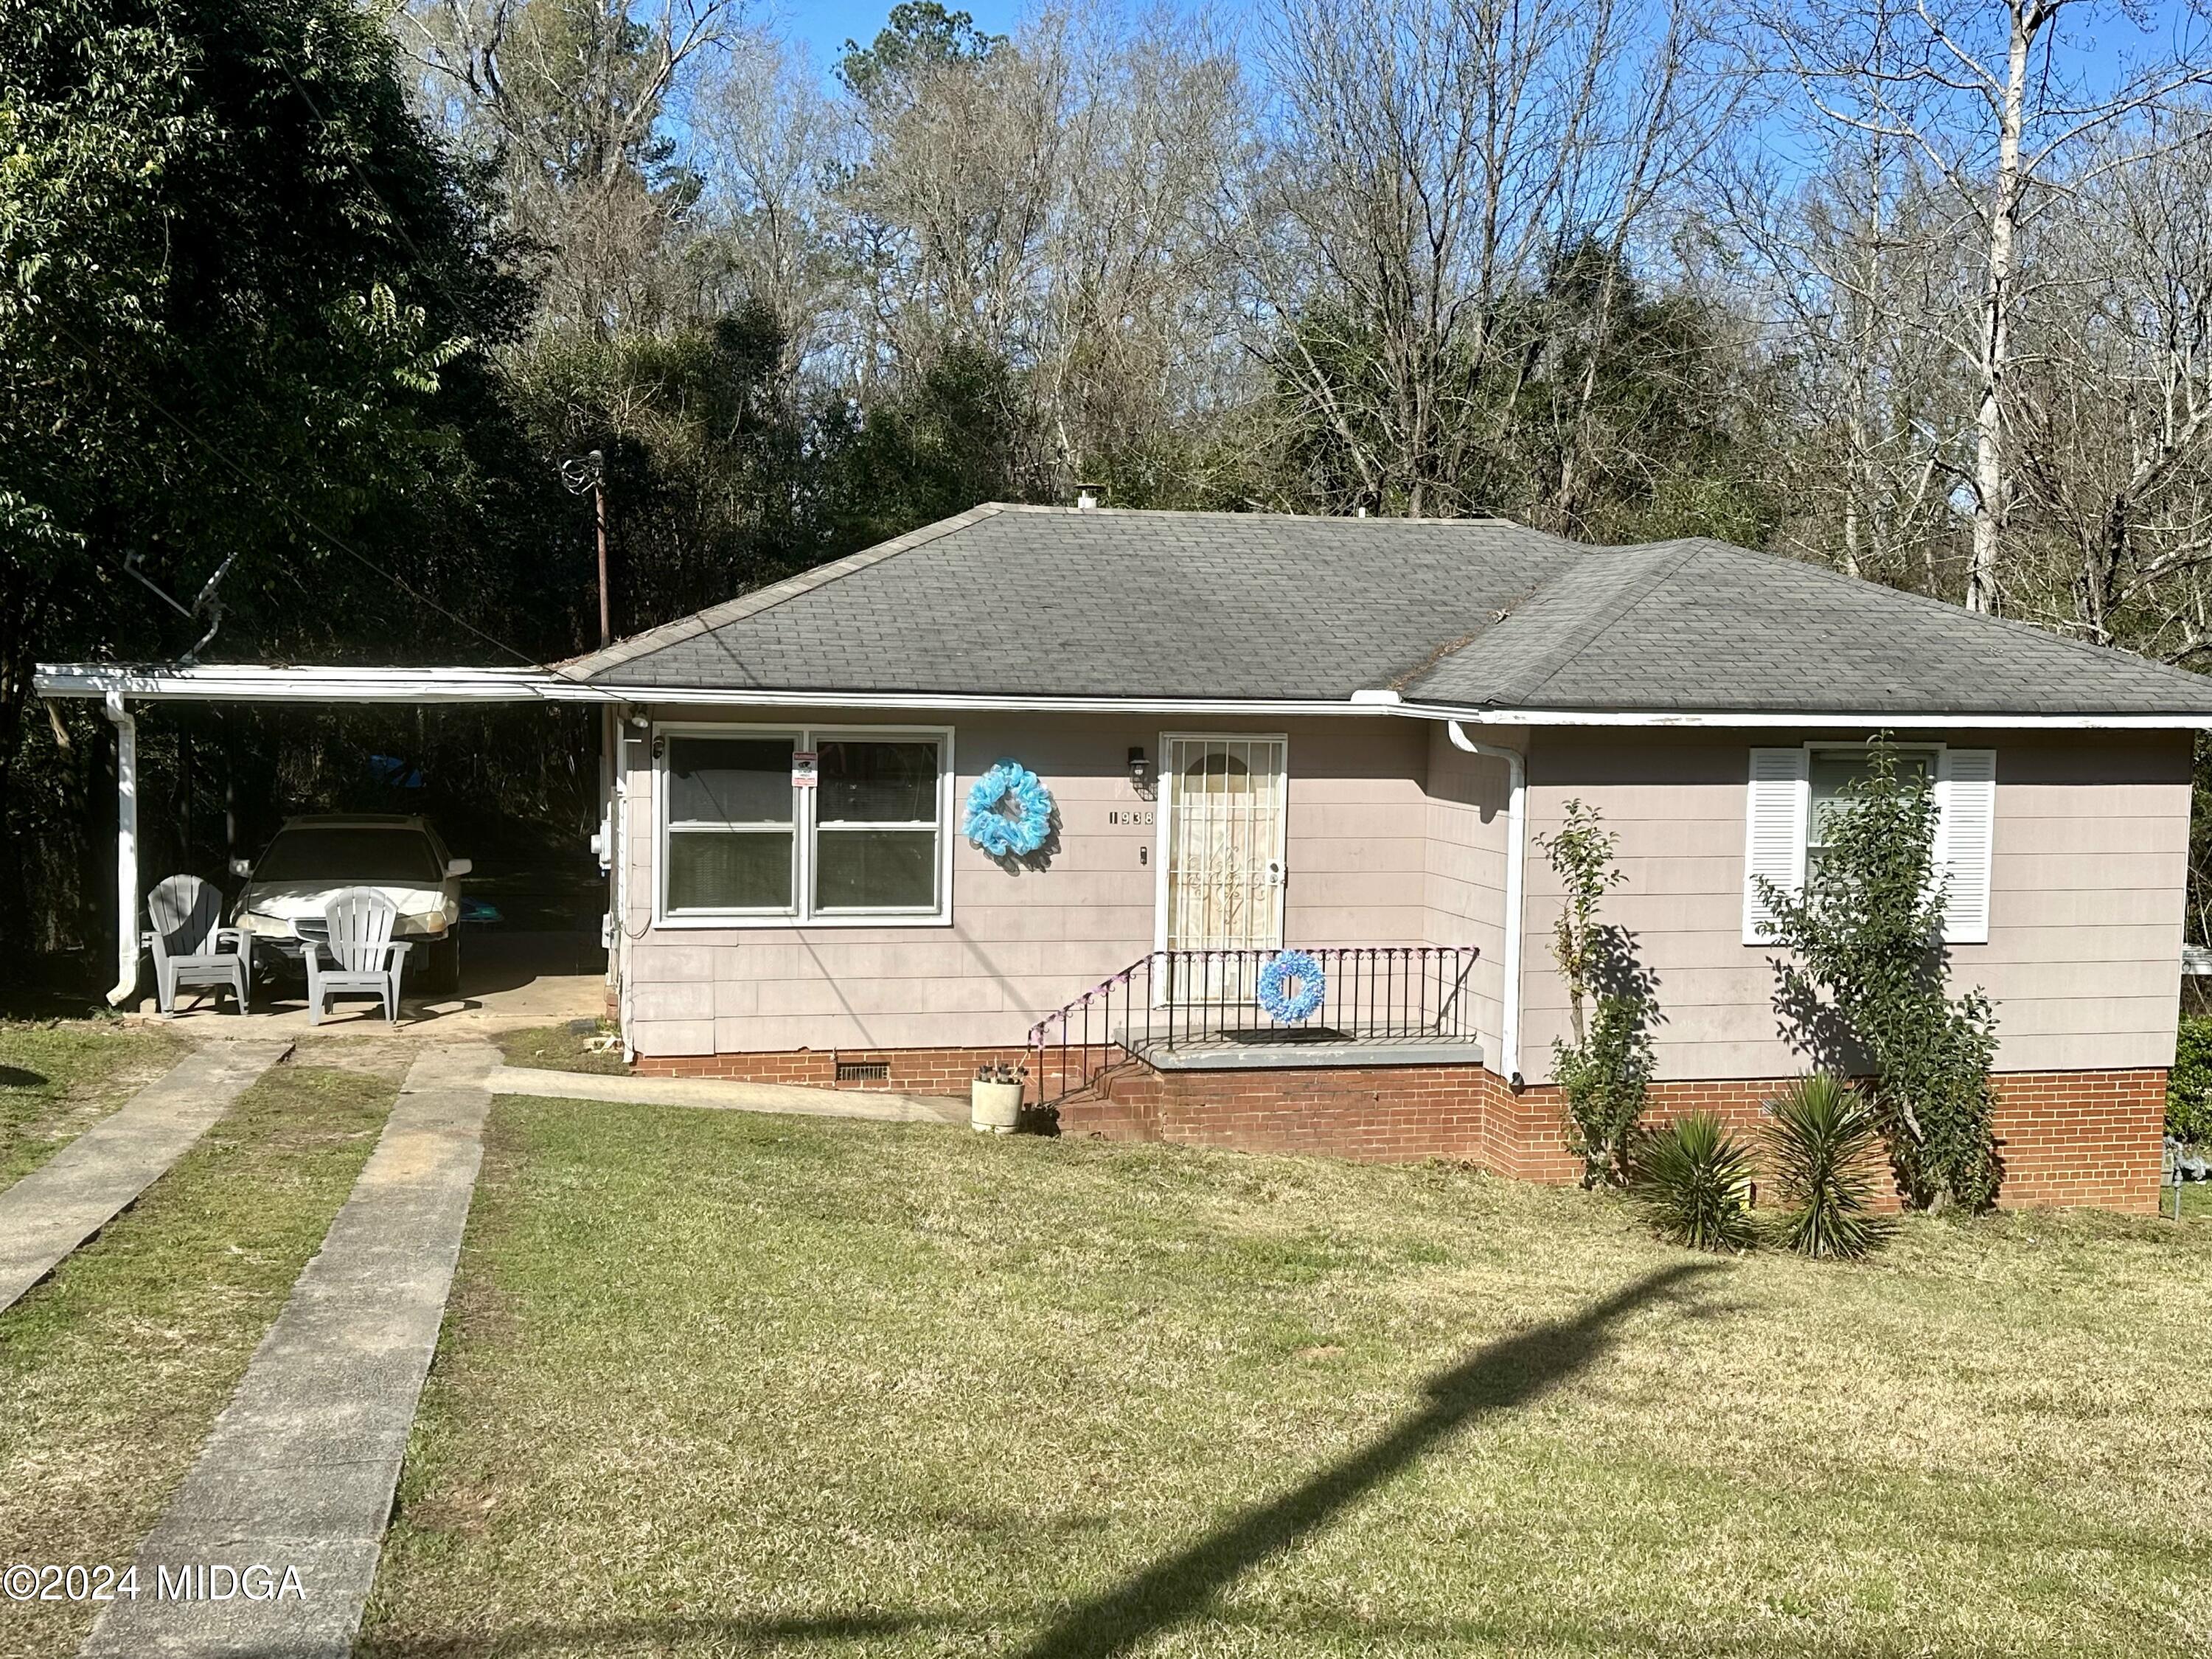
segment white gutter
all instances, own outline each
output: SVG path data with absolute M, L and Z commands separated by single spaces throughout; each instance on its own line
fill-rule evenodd
M 701 688 L 561 681 L 548 684 L 541 694 L 550 702 L 611 700 L 664 708 L 689 706 L 833 708 L 876 708 L 946 711 L 1243 715 L 1258 717 L 1369 715 L 1395 711 L 1354 699 L 1267 699 L 1133 697 L 845 690 L 799 690 L 769 688 Z
M 1835 713 L 1715 710 L 1642 712 L 1503 708 L 1409 702 L 1390 689 L 1359 689 L 1343 699 L 1139 697 L 677 686 L 582 680 L 545 668 L 367 667 L 40 664 L 33 684 L 40 696 L 103 698 L 114 692 L 139 701 L 388 702 L 574 702 L 659 706 L 1115 714 L 1254 717 L 1381 715 L 1461 721 L 1471 726 L 1793 729 L 1811 731 L 2057 730 L 2212 730 L 2212 714 L 1925 714 L 1899 710 Z
M 1933 714 L 1898 711 L 1850 713 L 1692 711 L 1649 712 L 1478 708 L 1409 703 L 1390 712 L 1482 725 L 1553 726 L 1790 729 L 1852 732 L 1954 730 L 2173 730 L 2212 731 L 2212 713 L 2147 714 Z
M 40 664 L 34 672 L 33 688 L 39 696 L 105 698 L 119 694 L 139 701 L 189 701 L 393 702 L 509 702 L 539 700 L 555 677 L 544 669 L 278 666 L 250 665 L 136 665 L 101 664 Z
M 116 768 L 118 795 L 117 861 L 118 980 L 105 999 L 111 1006 L 120 1006 L 136 994 L 139 968 L 137 822 L 137 791 L 135 722 L 119 692 L 111 690 L 105 695 L 105 712 L 117 730 Z
M 1524 756 L 1512 748 L 1471 740 L 1457 719 L 1445 722 L 1453 746 L 1467 753 L 1504 761 L 1508 771 L 1507 851 L 1504 908 L 1500 1048 L 1499 1065 L 1496 1069 L 1516 1091 L 1525 1085 L 1520 1066 L 1520 1035 L 1522 998 L 1522 961 L 1525 919 L 1525 817 L 1526 770 Z

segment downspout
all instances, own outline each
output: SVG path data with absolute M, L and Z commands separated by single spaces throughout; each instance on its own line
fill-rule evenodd
M 618 859 L 616 872 L 615 924 L 610 957 L 617 977 L 617 1019 L 624 1063 L 634 1064 L 637 1057 L 633 1038 L 632 940 L 629 929 L 629 896 L 632 876 L 632 812 L 629 720 L 631 706 L 623 704 L 611 725 L 615 736 L 612 815 L 615 820 L 614 840 Z
M 1462 752 L 1503 761 L 1508 769 L 1507 844 L 1502 975 L 1499 1073 L 1516 1091 L 1525 1086 L 1520 1063 L 1520 1033 L 1522 996 L 1522 959 L 1524 932 L 1525 846 L 1524 821 L 1526 784 L 1525 758 L 1518 750 L 1471 739 L 1458 720 L 1446 721 L 1450 742 Z
M 111 1006 L 120 1006 L 135 995 L 139 970 L 137 820 L 137 796 L 135 721 L 118 691 L 111 690 L 105 693 L 105 712 L 117 730 L 116 771 L 118 798 L 117 858 L 118 980 L 105 998 Z

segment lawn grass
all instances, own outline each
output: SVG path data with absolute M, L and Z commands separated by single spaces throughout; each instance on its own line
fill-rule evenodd
M 1393 1168 L 592 1103 L 500 1099 L 458 1280 L 359 1651 L 366 1655 L 1308 1655 L 2195 1654 L 2212 1641 L 2212 1519 L 2203 1504 L 2212 1224 L 2073 1215 L 1915 1222 L 1870 1266 L 1698 1258 L 1654 1243 L 1619 1203 L 1443 1167 Z
M 386 1082 L 347 1072 L 284 1065 L 268 1071 L 141 1200 L 0 1318 L 0 1557 L 8 1562 L 125 1565 L 178 1484 L 364 1163 L 397 1091 Z M 0 1607 L 0 1656 L 30 1659 L 76 1653 L 95 1610 L 58 1604 Z
M 501 1051 L 506 1064 L 513 1066 L 562 1070 L 602 1075 L 622 1075 L 629 1072 L 619 1051 L 593 1050 L 586 1046 L 591 1039 L 614 1030 L 609 1023 L 601 1020 L 592 1031 L 577 1031 L 566 1024 L 520 1029 L 494 1034 L 493 1040 Z
M 184 1056 L 186 1046 L 169 1033 L 110 1021 L 0 1022 L 0 1190 L 20 1179 Z

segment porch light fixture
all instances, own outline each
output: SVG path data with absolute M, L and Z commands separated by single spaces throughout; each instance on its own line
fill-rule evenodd
M 1140 746 L 1132 746 L 1127 752 L 1127 764 L 1128 775 L 1134 788 L 1141 796 L 1146 789 L 1152 775 L 1151 763 L 1145 749 Z

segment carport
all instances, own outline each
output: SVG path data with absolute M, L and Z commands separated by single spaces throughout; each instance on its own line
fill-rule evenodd
M 116 733 L 116 978 L 106 998 L 115 1007 L 131 1002 L 139 984 L 143 872 L 141 866 L 139 780 L 135 705 L 185 702 L 346 706 L 586 702 L 602 706 L 599 780 L 599 828 L 592 844 L 609 887 L 606 915 L 618 915 L 620 785 L 610 760 L 623 697 L 547 668 L 341 667 L 239 665 L 167 665 L 40 664 L 33 683 L 38 696 L 100 702 Z M 492 952 L 498 997 L 517 1018 L 538 1021 L 626 1008 L 622 931 L 602 923 L 600 943 L 606 950 L 604 983 L 595 999 L 580 985 L 531 987 L 540 976 L 528 961 L 501 961 L 496 945 Z

